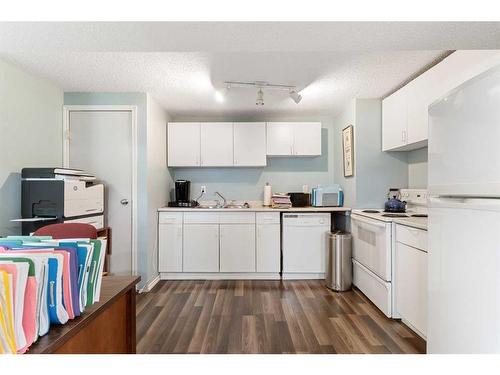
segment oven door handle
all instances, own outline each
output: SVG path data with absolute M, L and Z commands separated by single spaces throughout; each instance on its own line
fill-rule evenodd
M 377 226 L 375 227 L 385 228 L 387 223 L 365 218 L 363 216 L 363 218 L 357 215 L 351 215 L 351 219 L 363 223 L 370 225 Z

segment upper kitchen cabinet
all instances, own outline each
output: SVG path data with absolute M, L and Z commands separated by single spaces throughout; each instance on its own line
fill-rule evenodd
M 233 166 L 233 122 L 224 122 L 218 123 L 214 122 L 212 123 L 201 123 L 201 161 L 200 165 L 205 167 L 222 166 Z
M 290 123 L 285 123 L 267 122 L 267 155 L 276 156 L 292 156 L 293 140 L 293 125 Z
M 234 123 L 234 166 L 266 166 L 267 162 L 266 157 L 266 124 L 263 122 L 244 122 L 240 123 Z
M 299 123 L 294 123 L 294 132 L 293 155 L 296 156 L 317 156 L 321 155 L 321 123 L 317 122 L 301 122 Z
M 500 52 L 496 50 L 469 50 L 465 51 L 456 51 L 394 93 L 383 100 L 382 109 L 382 151 L 405 151 L 420 148 L 427 145 L 428 133 L 428 110 L 429 106 L 466 81 L 500 63 Z
M 406 143 L 407 119 L 407 87 L 405 86 L 382 101 L 382 147 L 383 151 L 392 150 L 405 145 Z
M 267 156 L 317 156 L 321 155 L 321 123 L 317 122 L 267 122 Z
M 201 162 L 200 155 L 200 123 L 168 123 L 168 166 L 173 167 L 199 167 Z

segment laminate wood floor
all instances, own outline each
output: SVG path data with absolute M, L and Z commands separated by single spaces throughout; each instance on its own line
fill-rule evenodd
M 327 289 L 320 280 L 281 281 L 231 280 L 211 280 L 207 281 L 160 281 L 151 292 L 139 295 L 137 301 L 137 353 L 425 353 L 425 342 L 402 323 L 387 318 L 358 290 L 341 293 L 336 293 Z

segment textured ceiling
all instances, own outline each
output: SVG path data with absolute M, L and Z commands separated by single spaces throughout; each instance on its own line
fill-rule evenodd
M 483 49 L 500 48 L 500 29 L 497 23 L 260 23 L 64 23 L 36 24 L 0 23 L 0 57 L 33 73 L 49 79 L 66 91 L 133 92 L 148 92 L 160 102 L 173 117 L 214 117 L 253 118 L 269 116 L 308 116 L 336 114 L 347 100 L 354 97 L 370 98 L 383 96 L 449 49 L 479 48 Z M 255 91 L 247 89 L 231 89 L 224 104 L 214 101 L 215 90 L 221 88 L 225 80 L 261 80 L 284 84 L 297 85 L 303 96 L 302 102 L 296 106 L 283 92 L 265 91 L 265 107 L 255 107 Z

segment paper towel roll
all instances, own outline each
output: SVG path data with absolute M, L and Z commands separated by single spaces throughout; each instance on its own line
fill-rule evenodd
M 266 206 L 271 206 L 272 187 L 268 184 L 270 183 L 266 183 L 266 184 L 264 187 L 264 201 L 263 205 Z

